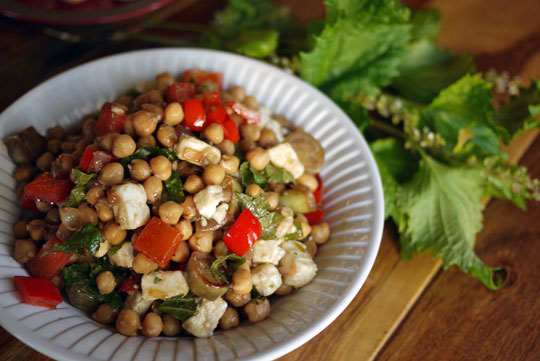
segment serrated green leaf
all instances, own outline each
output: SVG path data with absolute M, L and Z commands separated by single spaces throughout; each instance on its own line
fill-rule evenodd
M 173 201 L 177 203 L 181 203 L 184 202 L 185 198 L 182 181 L 178 173 L 175 170 L 167 180 L 163 182 L 162 202 Z
M 101 230 L 89 223 L 62 243 L 57 243 L 47 252 L 43 253 L 42 257 L 52 252 L 59 251 L 70 254 L 75 254 L 81 257 L 95 254 L 99 248 L 99 244 L 106 241 Z
M 189 294 L 184 296 L 177 296 L 171 297 L 164 301 L 158 308 L 162 312 L 168 313 L 176 318 L 180 319 L 181 321 L 185 321 L 196 314 L 198 307 L 202 301 L 200 298 L 192 296 L 193 295 Z
M 72 174 L 75 181 L 75 184 L 70 193 L 65 205 L 67 207 L 77 207 L 85 201 L 86 191 L 86 185 L 93 179 L 99 175 L 95 173 L 88 174 L 84 172 L 77 168 L 72 169 Z
M 226 283 L 228 285 L 230 284 L 229 280 L 232 276 L 233 273 L 237 270 L 239 266 L 246 262 L 244 258 L 235 254 L 229 254 L 215 260 L 212 264 L 210 268 L 212 274 L 216 280 Z

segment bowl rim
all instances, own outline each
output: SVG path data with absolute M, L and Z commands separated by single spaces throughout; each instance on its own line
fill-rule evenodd
M 359 292 L 373 267 L 382 239 L 384 220 L 384 202 L 381 178 L 373 155 L 366 141 L 360 131 L 356 130 L 352 136 L 356 144 L 360 146 L 365 162 L 367 172 L 372 179 L 373 213 L 372 228 L 368 245 L 357 270 L 349 285 L 338 299 L 322 316 L 315 320 L 308 326 L 293 336 L 263 351 L 236 360 L 265 360 L 278 358 L 294 350 L 310 340 L 331 324 L 345 309 Z M 244 56 L 222 51 L 194 48 L 178 48 L 164 47 L 131 51 L 102 57 L 76 66 L 51 77 L 45 80 L 24 94 L 5 109 L 0 115 L 0 124 L 6 121 L 6 116 L 13 109 L 24 103 L 25 99 L 47 87 L 55 86 L 65 78 L 77 73 L 90 70 L 98 64 L 129 57 L 135 57 L 142 54 L 159 53 L 164 56 L 172 52 L 192 52 L 201 56 L 226 57 L 243 62 L 247 62 L 272 72 L 279 72 L 279 76 L 304 86 L 310 87 L 320 98 L 325 100 L 324 107 L 329 106 L 338 117 L 349 121 L 353 127 L 357 129 L 350 117 L 328 97 L 318 89 L 296 76 L 287 73 L 279 68 L 264 62 Z M 27 337 L 28 330 L 21 322 L 14 320 L 10 320 L 0 317 L 0 325 L 22 342 L 39 352 L 59 360 L 72 360 L 75 356 L 80 360 L 96 361 L 96 359 L 67 349 L 38 337 Z

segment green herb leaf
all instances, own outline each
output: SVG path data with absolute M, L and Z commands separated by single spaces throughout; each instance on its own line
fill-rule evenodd
M 251 197 L 245 194 L 236 192 L 236 196 L 242 208 L 248 208 L 254 216 L 258 218 L 261 224 L 262 228 L 261 238 L 267 240 L 276 238 L 275 231 L 277 227 L 284 217 L 277 212 L 269 212 L 270 205 L 264 196 L 265 195 L 261 195 L 256 198 Z
M 410 20 L 412 26 L 411 33 L 411 41 L 424 40 L 435 41 L 439 33 L 441 21 L 441 14 L 439 10 L 435 8 L 430 8 L 426 9 L 421 9 L 412 11 L 411 15 Z
M 157 156 L 162 155 L 166 157 L 171 161 L 178 160 L 178 157 L 172 152 L 165 148 L 160 148 L 156 146 L 142 146 L 135 151 L 131 156 L 119 159 L 119 162 L 126 168 L 129 163 L 135 159 L 149 160 Z
M 163 182 L 162 202 L 173 201 L 178 203 L 182 203 L 185 199 L 185 195 L 183 189 L 183 184 L 181 178 L 177 172 L 173 172 L 170 178 Z
M 446 166 L 424 154 L 419 170 L 411 181 L 403 186 L 402 201 L 402 215 L 399 226 L 402 237 L 402 256 L 410 257 L 414 251 L 419 252 L 429 251 L 435 256 L 441 256 L 445 269 L 455 264 L 465 272 L 469 273 L 480 280 L 490 289 L 497 289 L 500 285 L 493 280 L 493 273 L 497 268 L 487 267 L 474 253 L 475 236 L 482 227 L 482 214 L 483 206 L 481 201 L 484 187 L 484 176 L 481 169 Z
M 113 256 L 114 255 L 123 247 L 126 242 L 122 242 L 122 243 L 110 247 L 107 253 L 109 256 Z
M 210 268 L 212 274 L 217 281 L 225 282 L 228 286 L 230 284 L 229 280 L 232 276 L 233 273 L 237 270 L 239 266 L 245 263 L 245 258 L 239 256 L 235 254 L 229 254 L 215 260 L 212 264 Z
M 77 168 L 72 169 L 72 174 L 75 181 L 75 185 L 72 189 L 68 198 L 66 201 L 66 207 L 77 207 L 81 204 L 85 202 L 86 190 L 86 186 L 91 180 L 95 178 L 98 174 L 93 173 L 89 174 L 83 172 Z
M 161 312 L 167 313 L 182 321 L 185 321 L 196 314 L 198 306 L 200 305 L 202 301 L 201 299 L 190 294 L 183 296 L 176 296 L 169 298 L 162 303 L 158 308 Z
M 65 241 L 61 243 L 57 243 L 48 251 L 43 254 L 43 256 L 51 252 L 60 251 L 67 253 L 75 254 L 81 257 L 95 254 L 99 248 L 99 244 L 105 241 L 105 239 L 101 231 L 90 223 L 88 223 L 82 230 L 74 234 Z
M 267 189 L 268 184 L 274 182 L 278 183 L 279 182 L 296 184 L 294 176 L 284 168 L 279 168 L 269 164 L 262 170 L 260 171 L 256 169 L 248 162 L 243 162 L 239 168 L 239 172 L 243 186 L 246 187 L 251 184 L 258 184 L 262 189 Z

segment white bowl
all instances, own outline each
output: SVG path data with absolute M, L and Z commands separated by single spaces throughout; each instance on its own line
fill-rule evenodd
M 10 175 L 14 168 L 4 148 L 0 152 L 0 324 L 17 338 L 42 353 L 58 360 L 233 360 L 268 360 L 282 356 L 303 344 L 327 327 L 349 304 L 363 285 L 373 265 L 382 236 L 383 222 L 383 194 L 378 170 L 366 142 L 349 118 L 321 92 L 301 80 L 265 63 L 228 53 L 195 49 L 156 49 L 132 52 L 108 57 L 82 65 L 56 76 L 30 91 L 0 115 L 0 138 L 31 125 L 41 132 L 56 124 L 66 125 L 79 121 L 84 115 L 98 110 L 101 104 L 128 90 L 137 82 L 153 79 L 158 73 L 166 71 L 176 74 L 191 68 L 223 72 L 224 86 L 241 85 L 262 103 L 301 126 L 320 141 L 326 152 L 325 164 L 320 173 L 324 184 L 323 204 L 332 232 L 331 240 L 321 248 L 315 260 L 320 270 L 313 282 L 290 295 L 274 300 L 269 318 L 256 324 L 246 323 L 235 329 L 224 331 L 217 330 L 211 339 L 126 337 L 96 322 L 65 302 L 53 310 L 22 304 L 11 279 L 16 275 L 27 275 L 27 271 L 11 257 L 14 240 L 12 225 L 17 221 L 19 210 L 14 190 L 16 185 Z

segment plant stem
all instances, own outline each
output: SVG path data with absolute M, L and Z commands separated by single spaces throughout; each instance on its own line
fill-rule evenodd
M 395 127 L 387 123 L 377 120 L 374 119 L 370 126 L 385 133 L 395 136 L 404 140 L 406 140 L 407 139 L 407 135 L 403 132 Z

